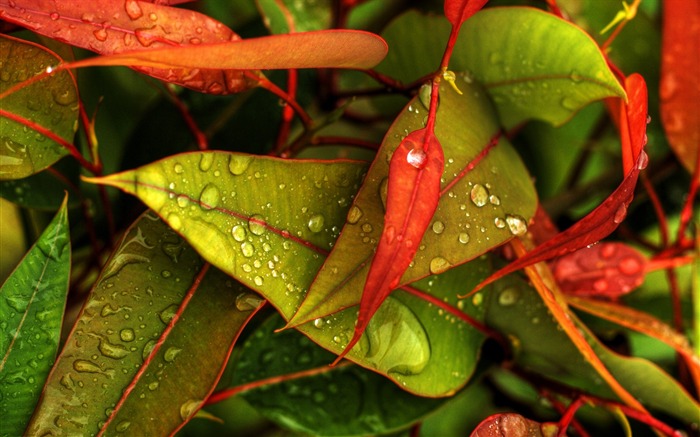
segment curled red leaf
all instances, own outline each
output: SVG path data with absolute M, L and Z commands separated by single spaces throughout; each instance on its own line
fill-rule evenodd
M 386 208 L 383 231 L 370 267 L 361 298 L 358 317 L 353 337 L 336 361 L 336 364 L 359 341 L 370 320 L 382 303 L 399 284 L 401 278 L 413 259 L 422 238 L 431 221 L 439 201 L 440 181 L 444 168 L 444 157 L 442 147 L 432 131 L 426 128 L 412 132 L 402 140 L 392 156 L 389 168 Z
M 526 418 L 518 414 L 512 413 L 501 413 L 490 416 L 485 419 L 474 429 L 470 435 L 472 437 L 490 437 L 513 436 L 518 437 L 525 436 L 536 437 L 551 436 L 556 435 L 558 428 L 557 424 L 541 423 Z

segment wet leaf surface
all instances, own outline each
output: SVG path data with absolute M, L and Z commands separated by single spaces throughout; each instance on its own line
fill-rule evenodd
M 438 274 L 472 259 L 526 231 L 529 218 L 535 213 L 536 198 L 531 181 L 518 156 L 499 132 L 494 113 L 483 90 L 462 76 L 456 84 L 465 93 L 461 96 L 448 85 L 441 86 L 435 133 L 444 151 L 445 167 L 441 181 L 440 200 L 428 230 L 417 245 L 418 249 L 410 266 L 398 283 L 396 288 L 432 274 Z M 333 251 L 316 278 L 302 306 L 292 320 L 292 324 L 308 321 L 358 303 L 371 260 L 383 230 L 389 160 L 404 136 L 422 126 L 427 110 L 418 96 L 402 112 L 391 127 L 347 216 L 346 223 Z M 508 173 L 508 179 L 498 176 Z
M 472 437 L 498 437 L 502 436 L 517 437 L 553 437 L 558 435 L 559 430 L 556 424 L 545 424 L 528 419 L 518 414 L 512 413 L 501 413 L 489 417 L 482 421 L 478 426 L 470 435 Z
M 72 143 L 77 124 L 78 112 L 78 95 L 74 80 L 68 72 L 59 72 L 20 88 L 19 84 L 45 71 L 47 67 L 54 66 L 62 60 L 41 46 L 4 35 L 0 35 L 0 154 L 0 179 L 17 179 L 26 177 L 46 168 L 68 153 L 53 137 Z
M 49 377 L 41 399 L 27 431 L 28 435 L 40 435 L 47 432 L 108 434 L 161 435 L 173 432 L 194 414 L 216 384 L 234 341 L 261 300 L 220 272 L 208 267 L 188 244 L 151 213 L 146 213 L 129 230 L 95 285 Z
M 58 349 L 68 286 L 71 258 L 71 251 L 65 199 L 62 206 L 36 242 L 0 289 L 0 416 L 2 420 L 0 435 L 7 436 L 22 435 L 41 393 L 41 389 L 54 361 Z
M 233 153 L 202 152 L 178 155 L 137 169 L 92 181 L 116 186 L 137 196 L 157 212 L 210 262 L 246 285 L 262 294 L 288 319 L 294 314 L 349 214 L 348 210 L 366 170 L 366 164 L 346 161 L 310 161 L 286 160 Z M 430 396 L 445 396 L 453 393 L 465 384 L 473 372 L 483 335 L 465 322 L 408 293 L 398 292 L 388 299 L 369 324 L 363 343 L 363 353 L 354 357 L 358 363 L 388 376 L 410 392 Z M 448 271 L 444 286 L 428 278 L 416 286 L 441 300 L 468 312 L 480 312 L 481 296 L 459 304 L 455 294 L 465 286 L 473 286 L 491 270 L 483 261 Z M 297 328 L 326 349 L 339 353 L 350 339 L 357 316 L 357 309 L 353 308 L 327 317 L 314 319 Z M 464 354 L 453 354 L 454 348 L 464 348 Z M 273 197 L 261 198 L 260 192 L 273 193 Z M 352 290 L 359 300 L 360 288 Z
M 242 346 L 240 358 L 234 365 L 232 385 L 241 385 L 277 376 L 283 376 L 315 369 L 326 370 L 318 374 L 302 376 L 270 384 L 243 393 L 243 397 L 262 414 L 272 420 L 296 431 L 316 435 L 354 435 L 383 434 L 409 425 L 443 404 L 444 400 L 417 397 L 406 392 L 384 377 L 356 366 L 341 366 L 330 369 L 327 365 L 334 359 L 334 355 L 316 346 L 306 337 L 293 330 L 274 333 L 275 329 L 284 326 L 284 320 L 277 316 L 267 320 Z
M 516 362 L 526 369 L 583 390 L 594 395 L 609 398 L 616 398 L 594 369 L 585 359 L 563 330 L 558 329 L 557 325 L 538 293 L 512 274 L 498 282 L 492 293 L 488 295 L 486 323 L 509 337 Z M 645 406 L 664 412 L 686 423 L 691 423 L 700 417 L 700 407 L 674 379 L 654 364 L 644 359 L 619 355 L 604 346 L 571 314 L 580 331 L 600 359 L 620 384 Z

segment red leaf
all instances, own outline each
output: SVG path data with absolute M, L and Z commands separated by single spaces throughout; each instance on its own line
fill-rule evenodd
M 449 20 L 453 27 L 459 27 L 465 21 L 481 9 L 488 0 L 445 0 L 444 7 L 444 13 L 447 19 Z
M 399 285 L 399 281 L 413 259 L 422 238 L 431 221 L 439 201 L 440 181 L 444 168 L 444 159 L 442 147 L 432 131 L 426 128 L 412 132 L 402 140 L 392 156 L 389 168 L 386 209 L 383 230 L 364 287 L 360 303 L 358 318 L 353 337 L 344 350 L 336 360 L 335 365 L 358 342 L 372 317 L 389 294 Z
M 555 424 L 539 423 L 514 413 L 501 413 L 490 416 L 482 421 L 473 431 L 470 435 L 472 437 L 499 437 L 503 436 L 514 437 L 539 437 L 557 435 L 558 426 Z
M 625 218 L 628 206 L 633 199 L 634 191 L 640 170 L 646 167 L 648 158 L 643 149 L 646 139 L 647 109 L 647 89 L 643 78 L 636 73 L 626 78 L 625 85 L 628 96 L 628 103 L 624 105 L 625 109 L 621 114 L 621 135 L 623 147 L 628 147 L 634 154 L 635 163 L 617 189 L 596 208 L 582 219 L 565 231 L 535 248 L 530 252 L 490 276 L 477 286 L 471 293 L 478 291 L 487 285 L 508 274 L 533 264 L 570 253 L 602 240 L 615 230 Z
M 108 54 L 165 47 L 227 42 L 240 39 L 235 33 L 221 23 L 207 16 L 194 11 L 134 0 L 94 0 L 87 2 L 68 0 L 16 0 L 0 4 L 0 16 L 4 20 L 13 22 L 45 36 L 102 54 Z M 134 68 L 157 78 L 200 91 L 215 94 L 223 94 L 242 91 L 252 86 L 241 71 L 215 69 L 207 70 L 177 68 L 164 69 L 147 67 Z
M 664 0 L 663 5 L 663 37 L 660 90 L 660 103 L 661 119 L 666 135 L 672 149 L 687 169 L 692 172 L 696 166 L 698 151 L 700 147 L 700 82 L 697 77 L 700 70 L 700 56 L 697 51 L 700 46 L 700 2 L 683 0 Z
M 557 259 L 552 266 L 554 276 L 560 288 L 564 293 L 579 296 L 615 298 L 630 292 L 643 283 L 645 275 L 646 258 L 636 250 L 622 243 L 612 242 L 604 242 L 587 247 Z

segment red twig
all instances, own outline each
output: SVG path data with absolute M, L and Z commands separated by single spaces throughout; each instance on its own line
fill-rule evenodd
M 203 151 L 209 149 L 208 139 L 205 133 L 201 130 L 189 111 L 186 104 L 175 94 L 170 86 L 166 84 L 165 88 L 167 93 L 171 100 L 178 110 L 183 118 L 188 128 L 194 136 L 198 149 Z

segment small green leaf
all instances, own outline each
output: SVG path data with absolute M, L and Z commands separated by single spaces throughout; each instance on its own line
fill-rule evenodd
M 278 317 L 271 317 L 244 344 L 233 371 L 232 386 L 246 384 L 272 377 L 290 375 L 286 381 L 267 384 L 244 393 L 243 397 L 262 414 L 281 425 L 296 431 L 316 435 L 352 435 L 383 434 L 409 425 L 443 404 L 444 400 L 417 397 L 402 390 L 386 378 L 356 366 L 327 367 L 334 355 L 316 346 L 307 338 L 292 329 L 275 334 L 273 330 L 284 325 L 284 321 Z M 314 375 L 291 377 L 291 373 L 322 370 Z
M 46 168 L 68 153 L 66 149 L 45 134 L 49 133 L 71 144 L 77 126 L 78 108 L 78 96 L 76 86 L 70 73 L 66 71 L 58 72 L 20 88 L 13 88 L 36 75 L 46 72 L 47 67 L 53 67 L 63 61 L 41 46 L 4 35 L 0 35 L 0 179 L 12 179 L 23 178 Z
M 62 206 L 35 244 L 0 289 L 0 395 L 1 436 L 22 435 L 41 393 L 41 389 L 53 363 L 58 347 L 69 279 L 71 251 L 69 242 L 66 199 Z
M 506 335 L 511 340 L 516 361 L 522 367 L 604 398 L 616 398 L 610 388 L 602 382 L 599 375 L 585 359 L 563 331 L 559 329 L 537 292 L 516 276 L 510 275 L 496 283 L 495 289 L 488 298 L 486 321 L 489 325 Z M 618 355 L 605 347 L 580 323 L 581 333 L 591 345 L 596 354 L 616 379 L 625 389 L 646 406 L 662 411 L 687 423 L 698 422 L 692 418 L 700 417 L 700 407 L 675 380 L 654 364 L 644 359 Z
M 346 161 L 317 161 L 287 160 L 234 153 L 202 152 L 177 155 L 134 170 L 91 181 L 115 186 L 138 197 L 156 211 L 210 262 L 264 296 L 288 319 L 296 311 L 313 279 L 335 241 L 348 213 L 348 209 L 366 170 L 366 164 Z M 404 292 L 395 292 L 377 314 L 367 329 L 365 355 L 356 356 L 358 363 L 388 376 L 410 392 L 433 397 L 453 394 L 468 381 L 473 372 L 483 335 L 465 322 L 418 297 Z M 482 262 L 474 261 L 455 270 L 455 277 L 443 287 L 431 288 L 431 278 L 415 287 L 428 290 L 437 299 L 472 314 L 479 314 L 481 300 L 458 304 L 456 294 L 476 285 L 491 270 Z M 318 321 L 314 320 L 297 328 L 323 347 L 338 353 L 351 335 L 357 315 L 356 308 L 350 308 Z
M 28 429 L 27 435 L 42 435 L 48 433 L 95 434 L 102 432 L 112 435 L 121 432 L 130 435 L 166 435 L 172 433 L 193 416 L 216 384 L 235 340 L 261 300 L 220 272 L 207 267 L 195 251 L 151 213 L 146 213 L 128 231 L 95 285 L 55 365 Z
M 502 125 L 509 129 L 529 119 L 538 119 L 559 125 L 571 118 L 575 112 L 592 102 L 606 97 L 625 96 L 624 91 L 608 67 L 596 43 L 578 27 L 551 14 L 536 9 L 519 7 L 485 8 L 464 23 L 450 62 L 450 70 L 467 71 L 485 87 L 496 106 Z M 408 12 L 392 22 L 382 34 L 392 49 L 376 70 L 408 83 L 428 74 L 440 61 L 441 51 L 435 48 L 445 46 L 451 26 L 443 17 L 422 15 L 416 12 Z
M 486 9 L 476 14 L 464 24 L 460 37 L 463 44 L 455 49 L 453 59 L 463 58 L 469 69 L 488 91 L 497 107 L 503 126 L 511 128 L 528 119 L 536 118 L 558 125 L 567 121 L 577 111 L 591 102 L 608 97 L 625 97 L 625 92 L 609 68 L 598 45 L 580 28 L 552 14 L 537 9 L 520 7 Z

